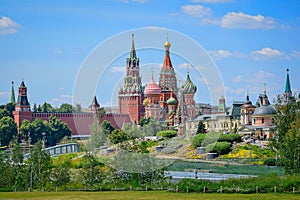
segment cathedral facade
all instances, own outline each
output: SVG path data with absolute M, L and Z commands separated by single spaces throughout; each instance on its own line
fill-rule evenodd
M 179 125 L 184 123 L 188 119 L 194 118 L 196 115 L 196 111 L 194 97 L 197 88 L 190 79 L 189 72 L 187 73 L 187 77 L 184 83 L 181 87 L 177 87 L 177 82 L 176 73 L 170 57 L 170 49 L 171 45 L 167 37 L 165 44 L 164 45 L 165 51 L 165 55 L 162 67 L 160 72 L 158 84 L 156 83 L 153 74 L 150 82 L 143 87 L 140 73 L 139 58 L 137 57 L 134 45 L 134 38 L 132 34 L 132 44 L 129 57 L 126 61 L 126 74 L 124 80 L 124 85 L 118 90 L 118 105 L 120 113 L 129 115 L 132 122 L 137 122 L 143 117 L 151 117 L 156 120 L 160 121 L 164 125 L 166 129 L 173 128 L 177 128 Z

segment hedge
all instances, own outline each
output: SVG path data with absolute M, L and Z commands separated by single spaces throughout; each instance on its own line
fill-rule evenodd
M 207 153 L 217 153 L 219 155 L 223 155 L 229 153 L 231 150 L 231 144 L 227 142 L 218 142 L 214 143 L 207 145 L 206 150 Z
M 173 130 L 166 130 L 162 131 L 159 131 L 157 134 L 157 136 L 171 138 L 177 136 L 177 131 Z
M 236 143 L 242 142 L 242 139 L 240 135 L 238 134 L 233 133 L 229 134 L 223 134 L 212 132 L 211 133 L 203 134 L 198 134 L 194 137 L 192 141 L 192 145 L 194 148 L 202 146 L 206 146 L 215 142 L 230 142 L 228 143 L 238 142 Z

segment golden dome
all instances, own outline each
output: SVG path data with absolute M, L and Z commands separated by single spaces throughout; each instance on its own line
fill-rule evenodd
M 170 47 L 171 45 L 168 39 L 168 37 L 167 35 L 166 41 L 164 45 L 166 47 Z
M 149 102 L 149 99 L 147 98 L 145 98 L 143 102 L 143 106 L 147 106 Z

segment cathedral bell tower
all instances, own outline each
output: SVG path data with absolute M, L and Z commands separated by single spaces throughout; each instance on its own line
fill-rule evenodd
M 139 119 L 144 115 L 145 110 L 143 106 L 143 102 L 144 98 L 142 83 L 140 72 L 139 62 L 139 58 L 137 57 L 134 42 L 134 34 L 132 34 L 132 43 L 130 52 L 130 56 L 126 60 L 126 75 L 124 78 L 124 86 L 119 88 L 118 95 L 118 103 L 119 113 L 126 114 L 128 114 L 132 122 L 134 122 L 138 123 Z
M 30 105 L 27 96 L 27 88 L 25 85 L 24 81 L 22 80 L 20 87 L 18 89 L 18 98 L 15 107 L 15 111 L 13 112 L 14 120 L 19 128 L 21 125 L 23 120 L 27 119 L 27 120 L 31 121 L 32 119 L 32 113 L 30 109 Z

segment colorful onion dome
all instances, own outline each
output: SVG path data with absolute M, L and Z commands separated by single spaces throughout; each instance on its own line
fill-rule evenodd
M 144 92 L 146 95 L 153 94 L 160 94 L 161 92 L 161 91 L 160 87 L 156 84 L 154 80 L 153 76 L 152 74 L 152 78 L 151 80 L 147 85 L 145 88 Z
M 168 38 L 167 36 L 166 41 L 164 44 L 165 47 L 170 47 L 171 45 L 168 39 Z
M 176 99 L 171 96 L 166 102 L 168 105 L 176 105 L 177 102 Z
M 187 94 L 194 94 L 197 90 L 197 89 L 196 85 L 194 85 L 190 78 L 189 73 L 188 71 L 186 81 L 183 83 L 182 88 L 184 93 Z

